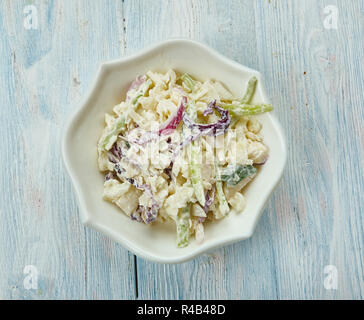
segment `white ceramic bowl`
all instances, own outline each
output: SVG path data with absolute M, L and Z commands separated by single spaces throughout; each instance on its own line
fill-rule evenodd
M 97 165 L 97 142 L 104 126 L 104 114 L 109 111 L 125 97 L 126 90 L 131 81 L 138 75 L 144 74 L 149 70 L 164 72 L 171 68 L 181 72 L 186 72 L 200 80 L 211 79 L 219 80 L 237 96 L 241 96 L 249 78 L 254 75 L 259 79 L 254 101 L 269 103 L 263 87 L 262 74 L 228 59 L 206 46 L 191 40 L 176 39 L 166 41 L 131 56 L 101 64 L 93 84 L 85 99 L 67 124 L 64 135 L 62 149 L 65 166 L 72 180 L 79 203 L 81 219 L 84 224 L 101 232 L 115 240 L 140 257 L 162 263 L 177 263 L 185 261 L 214 248 L 249 238 L 252 234 L 259 218 L 269 197 L 281 178 L 286 161 L 286 147 L 281 127 L 272 113 L 258 116 L 262 123 L 264 140 L 270 150 L 270 158 L 244 192 L 247 202 L 245 210 L 239 213 L 231 212 L 227 218 L 208 224 L 205 230 L 205 238 L 202 244 L 197 244 L 193 239 L 186 248 L 176 248 L 175 227 L 171 224 L 158 224 L 150 226 L 132 221 L 115 206 L 102 199 L 104 175 L 99 172 Z

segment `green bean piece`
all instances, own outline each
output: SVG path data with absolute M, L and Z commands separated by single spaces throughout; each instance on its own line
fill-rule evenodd
M 271 111 L 273 110 L 273 106 L 270 104 L 259 104 L 255 105 L 245 104 L 226 104 L 221 106 L 223 107 L 223 108 L 230 111 L 233 115 L 238 116 L 243 116 L 256 115 Z
M 243 104 L 248 104 L 251 100 L 255 92 L 257 81 L 257 79 L 254 75 L 248 82 L 248 86 L 246 92 L 244 96 L 241 100 L 240 102 Z

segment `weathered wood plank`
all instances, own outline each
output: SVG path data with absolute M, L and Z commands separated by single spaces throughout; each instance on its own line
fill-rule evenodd
M 358 13 L 363 11 L 359 1 L 338 5 L 341 22 L 338 30 L 326 30 L 323 26 L 325 3 L 312 1 L 271 1 L 266 2 L 240 1 L 170 1 L 168 6 L 153 6 L 147 2 L 126 2 L 126 40 L 127 50 L 132 50 L 153 42 L 175 36 L 183 36 L 203 41 L 231 58 L 261 71 L 266 77 L 266 85 L 276 107 L 276 111 L 286 131 L 290 154 L 287 169 L 281 184 L 274 194 L 252 239 L 214 252 L 182 265 L 170 266 L 152 264 L 138 259 L 139 294 L 143 298 L 256 298 L 260 299 L 291 298 L 361 298 L 363 294 L 363 265 L 361 247 L 363 243 L 362 200 L 358 192 L 363 189 L 362 156 L 363 135 L 359 125 L 363 118 L 363 86 L 359 65 L 363 44 L 359 40 L 363 32 L 362 19 Z M 326 290 L 324 286 L 326 264 L 337 266 L 339 280 L 338 290 Z M 159 16 L 159 24 L 155 24 L 154 16 Z
M 286 174 L 281 185 L 281 192 L 272 199 L 276 209 L 269 219 L 273 230 L 278 230 L 273 239 L 279 298 L 361 298 L 363 294 L 363 264 L 361 247 L 363 243 L 362 197 L 357 193 L 363 188 L 362 153 L 363 136 L 358 124 L 363 121 L 363 84 L 359 69 L 355 67 L 363 53 L 363 43 L 356 40 L 363 36 L 363 20 L 357 15 L 364 7 L 358 2 L 338 3 L 339 22 L 337 30 L 328 30 L 323 27 L 325 2 L 307 1 L 296 1 L 288 2 L 272 1 L 271 5 L 262 6 L 256 5 L 258 51 L 260 60 L 259 64 L 266 76 L 267 89 L 277 107 L 276 111 L 285 127 L 290 153 Z M 326 290 L 323 285 L 325 265 L 335 265 L 338 271 L 338 290 Z
M 2 58 L 0 62 L 1 78 L 1 135 L 3 139 L 0 156 L 2 165 L 8 169 L 1 172 L 1 211 L 0 272 L 5 276 L 0 278 L 0 298 L 71 299 L 100 298 L 135 298 L 134 257 L 120 246 L 91 230 L 87 230 L 80 224 L 76 202 L 69 180 L 61 163 L 60 142 L 64 122 L 76 107 L 95 73 L 98 64 L 102 61 L 119 57 L 123 49 L 119 42 L 122 32 L 119 25 L 121 6 L 110 5 L 106 6 L 101 2 L 90 2 L 38 1 L 34 3 L 38 11 L 39 25 L 38 30 L 26 30 L 23 26 L 23 9 L 30 1 L 4 1 L 1 6 L 2 34 L 0 38 Z M 34 265 L 39 273 L 39 290 L 26 290 L 23 286 L 23 268 L 27 265 Z

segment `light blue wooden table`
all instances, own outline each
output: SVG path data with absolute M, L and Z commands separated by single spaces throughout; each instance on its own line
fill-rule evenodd
M 364 0 L 296 0 L 226 1 L 218 0 L 174 1 L 138 0 L 112 1 L 2 0 L 0 6 L 0 161 L 0 299 L 208 299 L 363 299 L 364 295 L 364 160 Z M 253 237 L 248 240 L 217 250 L 182 265 L 160 265 L 140 259 L 106 237 L 83 227 L 80 222 L 75 198 L 70 181 L 63 168 L 60 151 L 60 141 L 65 120 L 73 111 L 88 87 L 100 62 L 131 54 L 146 46 L 170 37 L 186 37 L 201 41 L 240 63 L 261 71 L 265 77 L 267 90 L 275 106 L 275 111 L 286 132 L 289 154 L 287 166 L 283 179 L 270 200 Z M 35 5 L 38 20 L 29 20 L 29 5 Z

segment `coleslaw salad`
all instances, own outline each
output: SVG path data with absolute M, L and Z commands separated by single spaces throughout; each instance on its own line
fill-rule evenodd
M 187 74 L 179 74 L 170 69 L 167 73 L 149 72 L 145 75 L 137 77 L 131 84 L 127 92 L 125 100 L 113 108 L 113 114 L 105 114 L 105 128 L 98 144 L 98 163 L 100 171 L 105 173 L 104 191 L 103 198 L 115 204 L 134 221 L 149 224 L 158 221 L 173 220 L 176 224 L 178 247 L 188 246 L 190 239 L 193 234 L 198 242 L 203 241 L 205 224 L 227 216 L 231 210 L 242 211 L 245 205 L 243 189 L 257 174 L 257 167 L 264 164 L 268 157 L 268 150 L 260 134 L 261 126 L 255 115 L 273 110 L 272 106 L 265 104 L 251 104 L 257 81 L 254 77 L 248 82 L 248 87 L 242 98 L 236 98 L 219 82 L 213 80 L 199 81 Z

